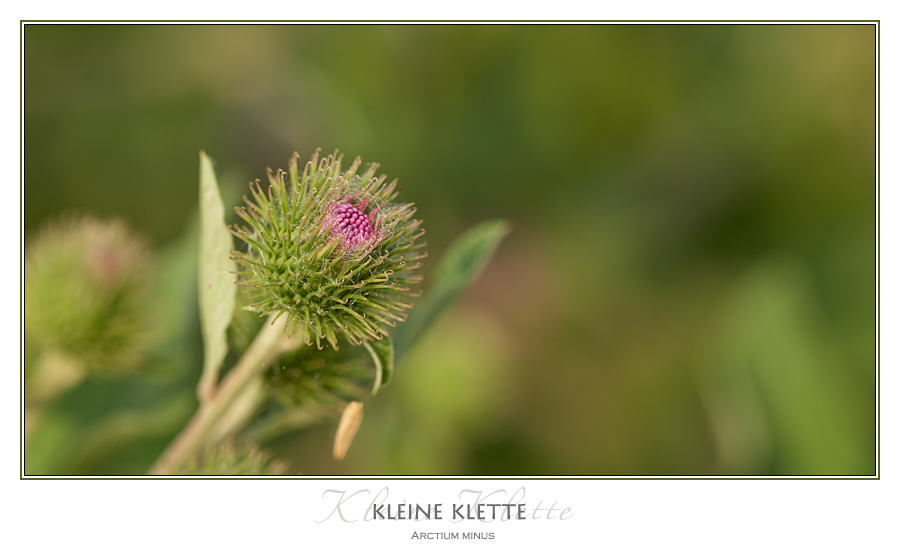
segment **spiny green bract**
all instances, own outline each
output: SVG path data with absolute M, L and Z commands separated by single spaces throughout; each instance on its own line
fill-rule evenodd
M 318 149 L 300 174 L 298 166 L 299 155 L 295 153 L 290 162 L 288 172 L 268 170 L 269 189 L 265 193 L 257 181 L 250 184 L 252 199 L 244 198 L 247 206 L 235 209 L 249 227 L 234 226 L 231 231 L 249 246 L 246 251 L 233 251 L 233 257 L 240 265 L 240 282 L 249 309 L 262 314 L 289 315 L 288 327 L 299 331 L 307 343 L 314 341 L 320 349 L 324 340 L 337 349 L 339 333 L 353 345 L 387 336 L 389 328 L 406 319 L 411 285 L 421 282 L 421 276 L 414 273 L 425 254 L 419 250 L 425 244 L 415 242 L 424 232 L 412 217 L 415 212 L 413 205 L 393 202 L 397 195 L 396 180 L 385 185 L 385 175 L 374 177 L 378 164 L 373 164 L 361 175 L 357 174 L 361 161 L 358 157 L 347 171 L 341 172 L 341 155 L 337 152 L 320 160 Z
M 283 355 L 266 372 L 266 382 L 279 404 L 286 408 L 319 406 L 334 407 L 349 401 L 362 400 L 370 393 L 373 379 L 372 360 L 368 352 L 360 347 L 342 346 L 339 350 L 327 348 L 319 352 L 304 346 Z
M 151 290 L 154 282 L 153 262 L 148 245 L 132 233 L 121 220 L 102 221 L 89 217 L 70 216 L 45 227 L 25 251 L 25 335 L 34 356 L 44 353 L 61 353 L 79 362 L 89 374 L 105 374 L 129 371 L 138 365 L 145 356 L 150 340 L 153 319 Z
M 173 473 L 177 475 L 285 475 L 288 471 L 288 464 L 281 460 L 273 459 L 269 452 L 261 450 L 253 444 L 237 445 L 230 439 L 210 449 L 205 450 L 198 456 L 191 457 Z

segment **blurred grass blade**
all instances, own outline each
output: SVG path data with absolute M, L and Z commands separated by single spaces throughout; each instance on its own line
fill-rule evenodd
M 394 347 L 391 337 L 386 337 L 381 340 L 369 341 L 364 342 L 364 344 L 374 360 L 376 369 L 375 380 L 372 393 L 374 395 L 382 387 L 388 384 L 392 376 L 394 368 Z
M 445 254 L 436 272 L 434 284 L 426 297 L 418 306 L 407 322 L 400 325 L 394 335 L 395 361 L 399 359 L 415 342 L 482 272 L 493 255 L 502 240 L 510 231 L 510 224 L 504 220 L 491 220 L 474 226 L 452 243 Z
M 789 255 L 774 255 L 761 260 L 738 281 L 710 332 L 702 374 L 702 387 L 718 449 L 718 473 L 733 475 L 764 472 L 779 475 L 872 475 L 876 472 L 871 419 L 864 414 L 865 390 L 852 384 L 847 366 L 829 343 L 828 319 L 817 300 L 814 280 L 803 262 Z
M 202 403 L 208 398 L 218 379 L 218 374 L 228 350 L 226 332 L 233 315 L 236 287 L 234 280 L 235 264 L 230 258 L 232 240 L 224 220 L 224 207 L 211 160 L 202 150 L 200 156 L 200 240 L 199 263 L 199 295 L 200 317 L 204 349 L 203 371 L 197 390 L 198 397 Z

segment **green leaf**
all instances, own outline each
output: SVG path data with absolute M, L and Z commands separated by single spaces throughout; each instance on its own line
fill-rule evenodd
M 50 404 L 43 412 L 26 445 L 26 475 L 86 475 L 126 474 L 145 471 L 188 420 L 196 405 L 191 386 L 173 384 L 173 380 L 156 372 L 151 374 L 109 379 L 89 379 Z
M 418 305 L 408 321 L 400 325 L 394 333 L 395 362 L 403 355 L 484 270 L 502 240 L 510 231 L 510 224 L 504 220 L 493 220 L 481 223 L 471 228 L 450 245 L 436 272 L 434 284 L 425 299 Z
M 203 370 L 197 390 L 201 403 L 206 400 L 218 381 L 218 374 L 228 350 L 226 332 L 233 316 L 236 288 L 234 281 L 235 264 L 230 258 L 232 239 L 224 220 L 224 207 L 211 160 L 202 150 L 200 156 L 200 240 L 199 263 L 199 295 L 200 317 L 204 348 L 204 359 Z
M 374 361 L 376 369 L 375 371 L 376 375 L 372 393 L 374 395 L 382 387 L 388 384 L 392 376 L 394 368 L 394 347 L 390 337 L 386 337 L 380 340 L 368 341 L 363 343 L 371 355 Z

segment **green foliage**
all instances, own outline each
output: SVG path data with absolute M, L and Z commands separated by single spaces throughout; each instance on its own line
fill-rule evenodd
M 374 394 L 382 387 L 389 383 L 392 377 L 394 368 L 394 350 L 392 338 L 383 338 L 383 339 L 364 343 L 372 358 L 375 364 L 375 380 L 372 392 Z
M 195 387 L 199 376 L 201 356 L 194 351 L 197 293 L 197 231 L 189 226 L 180 240 L 157 253 L 158 292 L 154 296 L 152 312 L 155 318 L 167 320 L 155 331 L 154 346 L 147 351 L 146 366 L 128 376 L 90 377 L 45 405 L 30 433 L 26 434 L 25 473 L 31 475 L 131 475 L 145 472 L 152 462 L 184 425 L 196 407 Z M 34 410 L 26 410 L 26 426 L 36 414 Z M 30 392 L 26 397 L 26 409 L 34 403 Z M 31 373 L 26 372 L 26 383 L 31 384 Z
M 307 292 L 314 269 L 331 282 L 332 303 L 362 308 L 357 313 L 344 306 L 360 323 L 347 333 L 334 311 L 316 311 L 330 320 L 304 321 L 305 332 L 315 326 L 331 344 L 328 348 L 288 345 L 283 336 L 269 339 L 276 358 L 260 383 L 259 373 L 249 378 L 245 389 L 232 394 L 231 409 L 221 409 L 212 433 L 229 437 L 252 417 L 264 400 L 261 390 L 268 389 L 282 412 L 268 418 L 266 425 L 289 429 L 318 415 L 334 412 L 346 402 L 362 400 L 370 387 L 372 395 L 391 381 L 395 360 L 394 345 L 383 326 L 389 317 L 373 315 L 371 308 L 402 321 L 410 304 L 398 303 L 393 296 L 410 290 L 397 285 L 417 282 L 420 276 L 411 274 L 424 254 L 416 253 L 419 221 L 410 221 L 411 205 L 393 205 L 395 183 L 384 187 L 384 177 L 374 178 L 375 165 L 361 177 L 356 177 L 359 158 L 347 172 L 340 173 L 340 158 L 328 157 L 317 166 L 315 156 L 301 176 L 294 157 L 289 173 L 270 178 L 271 187 L 267 199 L 256 184 L 252 214 L 243 209 L 239 211 L 258 233 L 253 236 L 238 228 L 235 233 L 254 245 L 246 254 L 230 250 L 230 238 L 223 221 L 224 209 L 210 159 L 201 152 L 200 196 L 199 305 L 205 357 L 197 390 L 202 403 L 216 398 L 219 372 L 229 355 L 234 360 L 257 344 L 261 321 L 248 311 L 234 315 L 235 287 L 229 268 L 235 266 L 229 252 L 240 260 L 243 266 L 285 265 L 298 256 L 309 264 L 301 270 L 296 262 L 287 266 L 287 276 L 306 275 L 306 283 L 292 286 L 290 292 Z M 76 238 L 56 246 L 46 257 L 36 253 L 31 275 L 44 275 L 55 259 L 74 271 L 73 253 L 88 260 L 86 280 L 114 290 L 125 267 L 145 276 L 149 271 L 131 256 L 142 257 L 119 242 L 126 235 L 117 224 L 109 231 L 90 219 L 79 223 L 91 230 L 79 240 L 77 225 L 58 232 Z M 478 275 L 509 228 L 501 221 L 476 226 L 453 245 L 438 272 L 433 303 L 425 310 L 426 318 L 405 341 L 409 346 Z M 143 432 L 163 431 L 182 408 L 168 403 L 161 409 L 152 407 L 147 411 L 125 411 L 101 420 L 88 433 L 77 468 L 90 468 L 104 452 L 130 440 L 140 440 Z M 283 472 L 282 466 L 254 448 L 238 450 L 229 442 L 181 464 L 181 474 L 243 474 Z M 56 441 L 54 448 L 65 443 L 65 418 L 53 408 L 38 432 L 40 444 L 31 446 L 28 473 L 40 473 L 53 466 L 46 443 Z M 372 234 L 348 243 L 346 233 L 334 233 L 329 205 L 358 203 L 360 212 L 371 206 Z M 32 308 L 43 303 L 33 281 L 28 285 Z M 250 259 L 259 248 L 284 255 Z M 293 193 L 288 197 L 283 177 L 290 177 Z M 377 331 L 365 320 L 367 315 L 380 322 Z M 71 356 L 81 359 L 93 357 L 76 349 Z M 289 245 L 294 230 L 300 231 L 299 243 Z M 329 322 L 342 330 L 335 332 L 321 328 Z M 126 290 L 148 292 L 139 283 Z M 303 228 L 301 222 L 314 219 L 313 227 Z M 275 235 L 281 238 L 266 242 L 257 239 Z M 276 207 L 285 218 L 282 227 L 280 215 L 271 216 Z M 31 313 L 32 321 L 42 321 L 42 315 Z M 39 345 L 48 334 L 37 332 Z M 57 371 L 66 363 L 56 359 Z M 131 257 L 117 256 L 124 249 Z M 301 332 L 310 345 L 308 333 Z
M 396 331 L 394 341 L 394 347 L 397 356 L 402 356 L 412 345 L 482 272 L 502 240 L 510 231 L 510 224 L 503 220 L 491 220 L 479 224 L 471 228 L 455 240 L 445 253 L 437 270 L 434 283 L 427 297 L 420 306 L 416 316 Z
M 863 403 L 848 402 L 841 390 L 853 381 L 847 376 L 844 361 L 816 330 L 821 315 L 812 296 L 810 276 L 802 265 L 781 255 L 764 259 L 733 288 L 712 330 L 702 373 L 707 402 L 716 437 L 720 472 L 754 472 L 766 467 L 787 475 L 827 475 L 844 474 L 871 475 L 875 473 L 875 457 L 865 452 L 864 427 L 870 420 L 861 413 Z
M 291 353 L 284 354 L 266 374 L 266 382 L 280 408 L 269 414 L 256 431 L 264 434 L 267 439 L 289 430 L 310 425 L 310 416 L 334 415 L 342 402 L 362 400 L 366 397 L 365 387 L 371 385 L 373 395 L 393 379 L 394 365 L 402 358 L 395 348 L 395 338 L 386 338 L 364 342 L 368 354 L 360 351 L 359 347 L 341 346 L 319 350 L 303 347 Z M 412 347 L 480 274 L 509 230 L 509 224 L 499 219 L 479 224 L 458 237 L 448 249 L 432 289 L 407 322 L 398 326 L 395 333 L 406 351 Z M 297 409 L 309 408 L 310 414 L 297 414 Z
M 204 353 L 203 372 L 198 390 L 202 399 L 218 379 L 218 374 L 228 351 L 226 332 L 231 322 L 235 304 L 236 287 L 234 282 L 237 266 L 230 257 L 232 239 L 224 221 L 224 208 L 212 164 L 208 156 L 201 150 L 200 157 L 200 233 L 199 262 L 199 288 L 200 322 L 203 335 Z
M 261 450 L 253 444 L 237 445 L 231 439 L 213 448 L 205 450 L 199 457 L 192 457 L 179 469 L 175 471 L 173 475 L 233 476 L 250 475 L 286 475 L 289 470 L 288 464 L 283 461 L 272 458 L 271 453 Z

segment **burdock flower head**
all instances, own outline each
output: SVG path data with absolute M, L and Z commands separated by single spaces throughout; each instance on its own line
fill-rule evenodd
M 89 217 L 78 218 L 70 216 L 45 227 L 25 251 L 25 332 L 29 345 L 43 353 L 61 353 L 80 362 L 88 374 L 110 374 L 130 371 L 144 359 L 152 330 L 152 286 L 154 282 L 153 262 L 147 243 L 133 234 L 121 220 L 102 221 Z
M 425 244 L 415 242 L 424 232 L 420 227 L 421 222 L 412 218 L 415 210 L 412 204 L 396 203 L 396 180 L 386 185 L 384 175 L 376 177 L 377 164 L 371 164 L 363 174 L 356 174 L 362 162 L 358 157 L 347 171 L 341 172 L 341 156 L 338 152 L 321 159 L 317 150 L 301 173 L 296 152 L 290 162 L 288 172 L 268 170 L 269 189 L 264 192 L 258 180 L 250 184 L 252 200 L 245 197 L 246 206 L 235 209 L 249 227 L 233 226 L 233 233 L 248 245 L 247 251 L 233 251 L 233 257 L 240 265 L 240 279 L 249 309 L 265 314 L 288 315 L 288 327 L 298 330 L 307 342 L 321 347 L 323 339 L 337 349 L 339 334 L 355 345 L 367 340 L 380 339 L 389 334 L 389 328 L 406 319 L 411 286 L 422 279 L 414 272 L 425 254 L 419 250 Z

